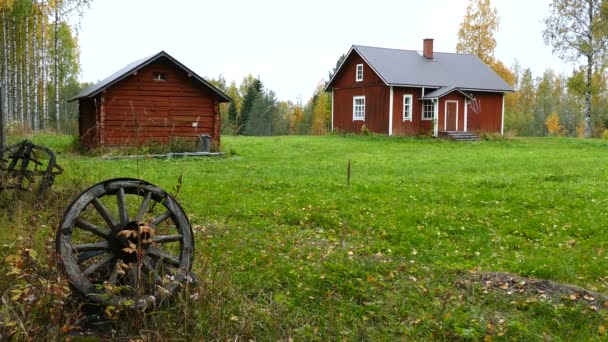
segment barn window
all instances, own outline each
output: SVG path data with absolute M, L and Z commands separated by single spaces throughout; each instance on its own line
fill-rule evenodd
M 403 100 L 403 121 L 412 121 L 412 107 L 413 99 L 412 95 L 404 95 Z
M 425 120 L 431 120 L 434 118 L 435 106 L 435 102 L 432 100 L 424 100 L 423 106 L 423 110 L 422 119 Z
M 167 81 L 168 79 L 168 73 L 164 72 L 154 72 L 153 76 L 153 80 L 156 81 Z
M 363 64 L 357 64 L 356 67 L 356 81 L 358 82 L 363 81 Z
M 353 99 L 353 120 L 356 121 L 364 121 L 365 119 L 365 96 L 354 96 Z

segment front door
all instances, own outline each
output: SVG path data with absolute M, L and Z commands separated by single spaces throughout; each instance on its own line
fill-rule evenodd
M 458 130 L 458 102 L 456 101 L 446 101 L 445 116 L 445 130 L 448 131 L 454 131 Z

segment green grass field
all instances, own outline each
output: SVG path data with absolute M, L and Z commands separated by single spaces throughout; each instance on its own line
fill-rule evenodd
M 567 297 L 487 288 L 472 279 L 485 272 L 506 272 L 570 284 L 608 294 L 608 210 L 608 141 L 556 138 L 520 139 L 459 143 L 428 139 L 389 138 L 384 136 L 264 137 L 223 137 L 222 148 L 228 155 L 220 158 L 178 159 L 104 160 L 71 152 L 72 137 L 46 135 L 33 137 L 36 142 L 58 151 L 58 163 L 65 168 L 43 208 L 32 210 L 27 196 L 0 192 L 0 252 L 3 274 L 11 273 L 11 256 L 28 247 L 36 251 L 38 263 L 31 261 L 30 270 L 55 277 L 52 249 L 54 230 L 71 198 L 92 184 L 114 177 L 138 177 L 172 192 L 181 174 L 184 183 L 177 196 L 193 224 L 196 241 L 196 262 L 193 270 L 199 282 L 169 305 L 139 315 L 121 314 L 114 337 L 187 340 L 360 340 L 583 340 L 607 338 L 608 309 Z M 0 312 L 0 335 L 18 337 L 62 336 L 79 317 L 79 306 L 71 297 L 64 298 L 65 309 L 58 313 L 45 307 L 57 299 L 53 293 L 26 302 L 25 296 L 13 299 L 26 286 L 24 279 L 32 279 L 14 272 L 0 280 L 3 303 Z M 351 183 L 347 185 L 347 163 L 351 162 Z

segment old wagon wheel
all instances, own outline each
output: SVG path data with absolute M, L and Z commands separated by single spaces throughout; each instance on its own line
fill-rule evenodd
M 106 305 L 119 305 L 142 309 L 152 304 L 158 304 L 176 292 L 184 282 L 193 281 L 188 274 L 192 265 L 194 246 L 192 230 L 188 218 L 176 200 L 160 188 L 141 180 L 123 178 L 104 181 L 89 188 L 74 199 L 65 212 L 57 232 L 56 249 L 68 279 L 75 289 L 87 298 Z

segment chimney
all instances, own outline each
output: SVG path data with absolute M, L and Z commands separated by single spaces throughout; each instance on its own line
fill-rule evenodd
M 423 39 L 423 56 L 427 59 L 433 60 L 434 56 L 433 55 L 433 39 L 429 38 L 425 38 L 427 39 Z

